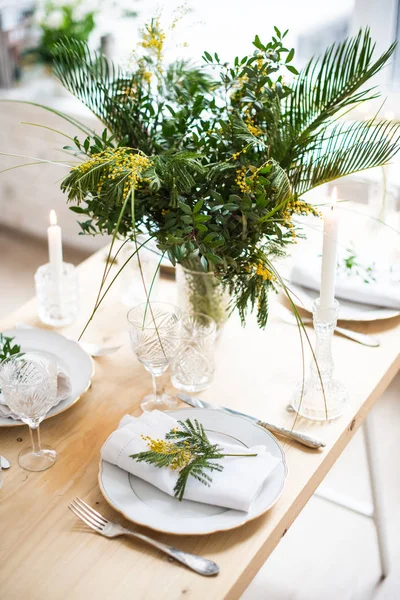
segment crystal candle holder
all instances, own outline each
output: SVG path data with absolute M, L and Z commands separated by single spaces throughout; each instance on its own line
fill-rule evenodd
M 73 264 L 67 263 L 62 264 L 61 278 L 54 277 L 54 272 L 50 264 L 48 263 L 39 267 L 35 274 L 35 281 L 38 317 L 44 324 L 56 327 L 64 326 L 73 322 L 77 317 L 79 310 L 79 293 L 77 272 Z
M 332 339 L 337 322 L 339 310 L 339 302 L 335 299 L 333 307 L 327 308 L 320 307 L 320 298 L 313 303 L 313 320 L 316 337 L 316 344 L 313 358 L 311 362 L 309 375 L 304 384 L 297 387 L 295 397 L 292 403 L 293 409 L 300 415 L 311 420 L 320 421 L 327 421 L 337 418 L 343 414 L 346 408 L 348 397 L 348 393 L 344 385 L 334 378 L 334 365 L 331 348 L 332 344 Z

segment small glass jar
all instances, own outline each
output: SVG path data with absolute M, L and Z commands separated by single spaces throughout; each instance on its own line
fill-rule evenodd
M 60 279 L 55 278 L 51 265 L 47 263 L 38 268 L 35 274 L 35 281 L 38 317 L 44 324 L 56 327 L 60 327 L 70 324 L 77 318 L 79 311 L 79 291 L 77 271 L 73 265 L 69 263 L 63 263 L 61 275 Z
M 176 389 L 188 392 L 199 392 L 207 388 L 211 383 L 213 378 L 215 367 L 214 355 L 216 334 L 216 323 L 212 318 L 204 314 L 198 313 L 187 314 L 182 317 L 180 335 L 180 344 L 171 368 L 171 382 Z

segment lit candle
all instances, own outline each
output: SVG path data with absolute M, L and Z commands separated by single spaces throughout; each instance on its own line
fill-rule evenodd
M 339 224 L 336 206 L 337 191 L 335 186 L 332 194 L 331 205 L 325 213 L 324 217 L 323 240 L 321 276 L 320 301 L 320 307 L 325 309 L 333 307 L 335 294 L 335 284 L 337 264 L 337 254 L 338 224 Z
M 57 217 L 55 211 L 51 209 L 50 214 L 50 225 L 48 229 L 48 240 L 49 260 L 53 282 L 53 286 L 55 299 L 55 303 L 60 307 L 61 292 L 60 288 L 61 282 L 63 264 L 62 235 L 61 227 L 57 223 Z

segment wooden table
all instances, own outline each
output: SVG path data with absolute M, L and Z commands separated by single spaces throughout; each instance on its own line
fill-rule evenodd
M 0 451 L 12 462 L 12 468 L 4 473 L 4 484 L 0 494 L 0 595 L 2 600 L 133 599 L 154 600 L 238 598 L 284 535 L 357 430 L 373 405 L 393 378 L 400 366 L 399 347 L 400 319 L 365 324 L 358 330 L 379 335 L 381 348 L 368 348 L 335 335 L 333 347 L 337 373 L 350 392 L 350 407 L 345 416 L 329 424 L 311 423 L 299 418 L 295 427 L 326 440 L 327 446 L 323 452 L 308 451 L 290 443 L 283 443 L 290 473 L 282 497 L 267 514 L 236 530 L 202 537 L 180 537 L 152 534 L 160 539 L 213 559 L 220 564 L 221 572 L 216 578 L 207 579 L 171 562 L 157 551 L 130 539 L 108 540 L 85 530 L 67 509 L 67 504 L 78 495 L 112 519 L 121 518 L 103 499 L 97 481 L 100 447 L 126 412 L 140 414 L 139 401 L 150 388 L 150 377 L 134 358 L 128 344 L 125 307 L 119 300 L 119 283 L 105 301 L 85 335 L 86 341 L 103 342 L 124 340 L 125 346 L 114 355 L 96 360 L 96 372 L 91 389 L 69 410 L 44 422 L 42 426 L 42 439 L 57 448 L 60 457 L 54 467 L 41 473 L 29 473 L 18 466 L 17 457 L 22 445 L 29 442 L 28 427 L 0 429 Z M 252 319 L 244 330 L 234 317 L 227 325 L 219 344 L 215 382 L 203 397 L 287 426 L 292 426 L 293 418 L 285 409 L 295 385 L 301 377 L 301 353 L 297 329 L 276 319 L 273 311 L 266 331 L 260 331 Z M 105 255 L 103 250 L 79 266 L 82 306 L 80 321 L 63 330 L 69 337 L 78 336 L 93 304 Z M 0 330 L 22 322 L 37 325 L 35 302 L 31 301 L 2 322 Z M 158 292 L 162 299 L 174 299 L 175 285 L 164 280 Z

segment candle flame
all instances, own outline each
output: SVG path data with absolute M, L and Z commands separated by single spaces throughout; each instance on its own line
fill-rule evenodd
M 57 225 L 57 216 L 55 210 L 52 209 L 50 212 L 49 218 L 50 222 L 50 225 L 55 226 L 53 225 Z
M 335 207 L 337 202 L 337 189 L 336 185 L 333 189 L 331 197 L 331 209 L 332 211 Z

